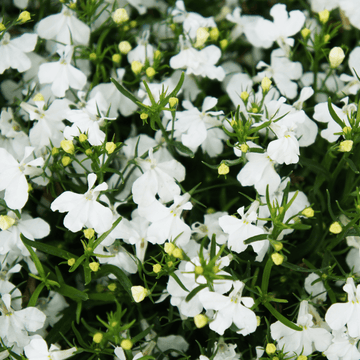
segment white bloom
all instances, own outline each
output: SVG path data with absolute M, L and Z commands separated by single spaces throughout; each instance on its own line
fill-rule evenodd
M 59 47 L 58 51 L 57 51 L 60 56 L 60 60 L 56 62 L 47 63 L 40 65 L 38 75 L 40 84 L 52 84 L 51 89 L 54 95 L 58 97 L 64 97 L 66 91 L 71 87 L 80 91 L 85 86 L 87 79 L 86 75 L 81 71 L 70 64 L 74 50 L 73 46 L 68 45 L 64 47 Z
M 10 67 L 19 71 L 19 72 L 23 72 L 31 68 L 31 61 L 25 53 L 33 51 L 36 45 L 37 41 L 37 34 L 25 34 L 10 41 L 10 37 L 9 33 L 5 33 L 2 38 L 0 42 L 0 74 Z
M 97 202 L 97 197 L 101 191 L 107 190 L 108 185 L 104 182 L 93 189 L 97 176 L 93 173 L 88 175 L 88 191 L 84 194 L 79 194 L 69 191 L 63 193 L 52 202 L 51 206 L 51 210 L 54 211 L 58 210 L 60 213 L 68 212 L 64 219 L 64 226 L 68 228 L 70 231 L 75 232 L 80 231 L 85 226 L 89 228 L 93 228 L 97 233 L 102 233 L 110 229 L 112 222 L 112 218 L 113 218 L 111 210 Z
M 313 300 L 317 301 L 326 301 L 327 294 L 326 291 L 325 287 L 322 281 L 321 280 L 312 285 L 312 283 L 320 278 L 317 274 L 313 273 L 311 273 L 306 277 L 304 286 L 306 291 L 311 295 L 313 296 Z

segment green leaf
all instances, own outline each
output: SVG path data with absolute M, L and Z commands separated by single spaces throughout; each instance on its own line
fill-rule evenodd
M 113 224 L 111 228 L 100 236 L 96 241 L 93 246 L 93 247 L 95 250 L 97 246 L 101 244 L 101 243 L 113 230 L 120 222 L 122 219 L 121 215 Z
M 121 269 L 116 266 L 112 265 L 102 265 L 100 269 L 96 274 L 98 277 L 107 275 L 110 273 L 116 276 L 119 281 L 121 285 L 130 296 L 132 299 L 132 295 L 131 290 L 132 284 L 128 277 Z
M 80 333 L 76 328 L 74 322 L 72 322 L 72 328 L 74 333 L 76 337 L 78 342 L 83 348 L 88 349 L 89 347 L 84 341 Z
M 185 73 L 183 72 L 182 71 L 179 81 L 173 91 L 165 98 L 164 103 L 162 106 L 166 105 L 166 104 L 171 97 L 176 97 L 178 93 L 181 89 L 182 86 L 184 82 L 185 77 Z M 166 99 L 166 103 L 165 101 Z
M 147 329 L 146 329 L 143 331 L 139 333 L 135 336 L 131 338 L 132 342 L 135 343 L 139 341 L 143 338 L 150 333 L 154 325 L 149 326 Z
M 67 251 L 60 249 L 57 247 L 37 241 L 32 241 L 24 237 L 23 236 L 22 240 L 24 244 L 32 247 L 42 252 L 59 257 L 60 257 L 66 260 L 73 258 L 77 259 L 79 257 Z
M 286 326 L 289 327 L 294 330 L 298 331 L 302 331 L 302 328 L 298 326 L 289 320 L 276 310 L 272 305 L 267 302 L 265 302 L 264 305 L 271 313 L 274 317 Z
M 150 101 L 152 105 L 152 106 L 156 106 L 157 104 L 146 81 L 144 80 L 143 79 L 143 83 L 145 87 L 147 93 L 149 97 Z
M 202 284 L 200 285 L 194 289 L 186 296 L 185 301 L 188 302 L 199 292 L 203 289 L 207 287 L 207 284 Z
M 173 141 L 169 143 L 181 152 L 191 157 L 192 158 L 194 158 L 194 152 L 180 142 L 178 141 Z
M 244 241 L 244 245 L 245 243 L 246 245 L 254 242 L 264 240 L 268 238 L 268 234 L 262 234 L 254 236 L 253 236 Z
M 56 291 L 62 295 L 69 298 L 73 299 L 75 301 L 85 301 L 89 299 L 89 297 L 87 293 L 83 291 L 77 289 L 64 283 L 62 284 L 60 284 L 60 286 Z
M 351 159 L 347 158 L 346 157 L 346 161 L 351 169 L 354 173 L 359 174 L 360 172 L 357 168 L 355 164 Z
M 332 106 L 331 98 L 329 96 L 328 101 L 328 109 L 333 119 L 341 128 L 342 130 L 345 126 L 345 123 L 340 119 L 334 110 Z
M 43 282 L 39 284 L 31 296 L 31 297 L 28 303 L 27 307 L 32 307 L 36 306 L 37 301 L 39 296 L 41 292 L 45 286 L 45 283 Z
M 26 247 L 30 253 L 32 259 L 41 278 L 45 279 L 46 277 L 44 270 L 40 261 L 38 257 L 30 245 L 27 245 L 26 240 L 30 241 L 21 233 L 20 236 L 21 239 Z
M 189 292 L 189 291 L 180 280 L 177 275 L 173 272 L 173 273 L 168 274 L 173 277 L 173 278 L 184 291 Z
M 132 101 L 137 105 L 139 105 L 140 101 L 130 92 L 126 89 L 119 83 L 113 78 L 110 78 L 110 79 L 114 84 L 119 91 L 125 96 Z

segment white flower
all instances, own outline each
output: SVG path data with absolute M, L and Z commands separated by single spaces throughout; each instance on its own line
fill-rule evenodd
M 147 59 L 150 65 L 152 65 L 154 61 L 153 56 L 154 58 L 154 47 L 148 43 L 149 35 L 150 37 L 150 32 L 149 30 L 145 30 L 142 34 L 142 36 L 136 39 L 137 44 L 139 44 L 135 48 L 128 52 L 127 57 L 129 64 L 132 64 L 133 61 L 138 61 L 144 65 L 145 65 Z
M 5 200 L 9 208 L 14 209 L 22 209 L 25 205 L 28 199 L 28 183 L 26 179 L 26 175 L 37 176 L 41 174 L 44 161 L 42 158 L 33 159 L 29 159 L 35 148 L 31 147 L 26 147 L 25 150 L 24 158 L 19 162 L 10 154 L 4 149 L 0 148 L 0 191 L 5 189 Z
M 350 337 L 345 326 L 339 330 L 334 330 L 333 332 L 334 338 L 332 339 L 332 343 L 329 347 L 323 354 L 330 360 L 356 360 L 360 359 L 360 354 L 357 343 L 358 345 L 359 338 L 354 338 Z
M 303 300 L 300 304 L 300 307 L 297 321 L 297 325 L 301 327 L 302 331 L 293 330 L 285 325 L 278 321 L 270 325 L 271 337 L 277 341 L 277 348 L 285 353 L 289 356 L 302 355 L 307 356 L 313 353 L 314 350 L 321 351 L 325 351 L 329 346 L 331 342 L 332 336 L 327 330 L 323 328 L 315 327 L 312 319 L 313 317 L 309 312 L 309 305 L 307 301 Z
M 10 67 L 19 71 L 19 72 L 23 72 L 30 69 L 31 65 L 31 61 L 25 53 L 33 51 L 36 45 L 37 41 L 37 34 L 25 34 L 10 41 L 10 37 L 9 33 L 5 33 L 2 38 L 0 42 L 0 74 Z
M 311 295 L 313 296 L 313 301 L 315 300 L 316 302 L 321 301 L 326 301 L 327 294 L 326 291 L 325 287 L 322 281 L 321 280 L 312 285 L 312 283 L 320 278 L 317 274 L 313 273 L 311 273 L 306 277 L 304 286 L 306 291 Z
M 85 24 L 81 21 L 76 18 L 75 12 L 64 6 L 63 7 L 61 13 L 57 14 L 51 15 L 41 20 L 37 26 L 37 32 L 41 38 L 50 40 L 51 39 L 56 41 L 59 43 L 67 45 L 87 45 L 89 41 L 90 33 L 90 28 Z
M 71 87 L 80 91 L 85 86 L 87 79 L 86 75 L 81 71 L 70 64 L 74 50 L 73 46 L 68 45 L 64 47 L 59 47 L 58 51 L 57 51 L 60 56 L 60 60 L 56 62 L 47 63 L 40 65 L 38 75 L 40 84 L 52 84 L 51 89 L 54 95 L 58 97 L 64 97 L 66 91 Z
M 332 330 L 339 330 L 346 324 L 348 328 L 348 332 L 351 337 L 355 338 L 360 336 L 360 284 L 355 289 L 355 284 L 353 278 L 348 278 L 345 285 L 344 285 L 343 289 L 348 295 L 348 303 L 338 303 L 332 304 L 325 314 L 325 320 Z
M 214 321 L 210 322 L 209 328 L 221 335 L 223 335 L 225 330 L 229 328 L 233 322 L 236 325 L 238 329 L 237 333 L 245 336 L 255 331 L 257 326 L 257 321 L 255 313 L 250 309 L 254 304 L 254 300 L 250 297 L 243 297 L 242 294 L 245 284 L 241 281 L 238 280 L 233 283 L 234 288 L 228 297 L 214 292 L 205 292 L 200 295 L 200 301 L 206 309 L 210 309 L 217 310 Z
M 342 74 L 340 77 L 340 81 L 341 80 L 348 83 L 341 91 L 346 94 L 353 94 L 353 95 L 357 94 L 357 93 L 360 88 L 360 83 L 357 76 L 358 76 L 360 72 L 360 68 L 359 64 L 360 60 L 360 47 L 355 47 L 351 52 L 349 56 L 348 65 L 350 70 L 352 74 L 352 76 L 346 74 Z
M 66 350 L 61 350 L 57 345 L 51 344 L 50 350 L 46 342 L 42 337 L 38 335 L 34 335 L 31 340 L 29 344 L 24 347 L 24 351 L 26 356 L 29 360 L 62 360 L 66 359 L 70 357 L 78 350 L 74 347 Z
M 108 185 L 104 182 L 93 189 L 97 176 L 93 173 L 88 175 L 88 191 L 84 194 L 79 194 L 69 191 L 64 192 L 51 203 L 51 210 L 54 211 L 58 210 L 60 213 L 68 212 L 64 219 L 64 226 L 68 228 L 70 231 L 75 232 L 80 231 L 85 226 L 89 228 L 93 228 L 97 233 L 102 233 L 110 229 L 112 222 L 112 218 L 113 218 L 111 210 L 97 202 L 97 197 L 101 191 L 107 190 Z

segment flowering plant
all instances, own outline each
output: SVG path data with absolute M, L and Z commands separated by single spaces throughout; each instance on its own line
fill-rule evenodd
M 299 359 L 360 360 L 360 335 L 360 144 L 360 57 L 358 0 L 317 0 L 266 2 L 239 0 L 211 1 L 155 0 L 5 0 L 0 25 L 0 359 L 203 359 Z

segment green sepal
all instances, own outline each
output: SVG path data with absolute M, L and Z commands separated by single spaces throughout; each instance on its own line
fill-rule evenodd
M 185 301 L 188 302 L 199 292 L 208 286 L 206 285 L 208 284 L 202 284 L 200 285 L 194 289 L 186 296 Z
M 302 331 L 302 328 L 298 326 L 289 320 L 276 310 L 272 305 L 267 302 L 265 302 L 264 305 L 271 313 L 275 318 L 286 326 L 294 330 L 298 331 Z
M 328 101 L 328 109 L 330 113 L 330 114 L 333 119 L 341 128 L 342 130 L 345 126 L 345 123 L 340 119 L 334 110 L 332 106 L 331 98 L 329 96 Z

